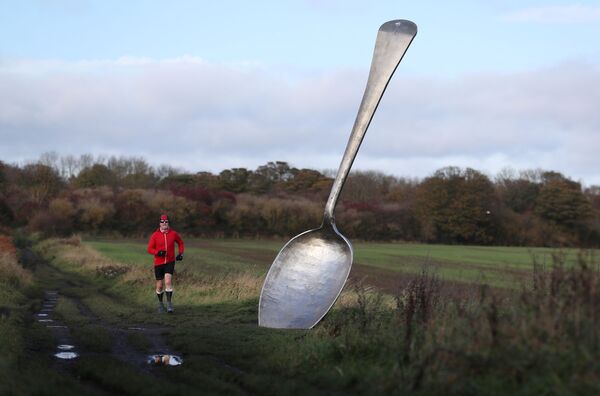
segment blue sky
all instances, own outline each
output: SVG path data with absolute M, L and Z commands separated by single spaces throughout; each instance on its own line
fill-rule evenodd
M 400 176 L 424 177 L 445 165 L 469 166 L 493 175 L 505 167 L 553 169 L 588 184 L 599 184 L 600 117 L 596 114 L 600 77 L 600 2 L 594 1 L 496 1 L 414 2 L 392 1 L 367 2 L 334 0 L 328 1 L 92 1 L 78 0 L 0 1 L 0 161 L 21 163 L 36 159 L 41 153 L 145 156 L 152 164 L 168 163 L 190 171 L 223 169 L 240 166 L 252 168 L 272 160 L 285 160 L 300 168 L 337 169 L 364 88 L 377 28 L 388 19 L 410 19 L 419 25 L 419 32 L 392 80 L 355 163 L 355 169 L 373 169 Z
M 534 68 L 570 59 L 600 59 L 600 49 L 595 42 L 600 35 L 600 5 L 597 1 L 579 2 L 517 1 L 513 0 L 436 2 L 378 1 L 370 5 L 363 1 L 222 1 L 121 1 L 49 0 L 12 1 L 2 0 L 0 31 L 2 39 L 1 55 L 8 58 L 58 59 L 69 61 L 88 59 L 115 59 L 121 57 L 138 57 L 160 59 L 192 55 L 213 62 L 255 62 L 266 65 L 316 70 L 338 67 L 364 67 L 372 49 L 376 27 L 388 19 L 411 19 L 420 26 L 419 43 L 413 48 L 403 67 L 405 72 L 441 75 L 486 71 L 511 71 Z

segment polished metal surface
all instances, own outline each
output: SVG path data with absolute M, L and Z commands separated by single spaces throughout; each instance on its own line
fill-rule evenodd
M 341 292 L 350 272 L 353 257 L 352 244 L 336 229 L 334 214 L 335 206 L 364 136 L 384 92 L 394 72 L 417 32 L 417 27 L 413 22 L 405 20 L 394 20 L 383 24 L 380 28 L 377 36 L 373 58 L 366 88 L 351 135 L 325 207 L 323 224 L 319 228 L 307 231 L 293 238 L 283 247 L 274 261 L 266 277 L 262 290 L 259 303 L 259 325 L 264 327 L 309 329 L 317 324 L 329 310 Z

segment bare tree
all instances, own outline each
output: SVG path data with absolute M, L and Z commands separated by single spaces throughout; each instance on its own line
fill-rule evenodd
M 57 171 L 59 171 L 59 165 L 58 167 L 59 159 L 59 155 L 54 151 L 48 151 L 50 152 L 45 152 L 41 154 L 37 162 L 39 164 L 47 166 Z
M 78 160 L 72 155 L 68 155 L 60 158 L 60 174 L 62 178 L 68 180 L 77 175 L 80 170 Z
M 184 173 L 182 169 L 175 168 L 169 165 L 163 164 L 161 164 L 156 170 L 156 176 L 161 180 L 165 179 L 166 177 L 175 176 Z
M 92 154 L 87 153 L 85 154 L 80 155 L 79 160 L 79 169 L 80 171 L 86 168 L 88 168 L 92 166 L 94 162 L 94 158 Z

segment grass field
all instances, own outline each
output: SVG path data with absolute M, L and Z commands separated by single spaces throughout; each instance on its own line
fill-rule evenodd
M 550 266 L 553 261 L 553 256 L 560 255 L 568 266 L 576 263 L 580 254 L 585 254 L 592 263 L 599 260 L 592 251 L 582 252 L 576 249 L 565 249 L 505 247 L 458 246 L 398 243 L 358 243 L 353 245 L 355 266 L 373 267 L 387 271 L 409 274 L 418 274 L 424 267 L 433 268 L 440 277 L 445 280 L 468 283 L 488 284 L 495 287 L 518 288 L 529 279 L 533 271 L 534 258 L 539 265 Z M 222 271 L 250 270 L 259 274 L 266 272 L 278 252 L 286 241 L 226 240 L 187 240 L 186 261 L 180 265 L 195 269 Z M 112 259 L 134 265 L 148 265 L 149 258 L 144 242 L 116 242 L 87 241 L 85 243 Z
M 0 363 L 0 394 L 122 394 L 126 395 L 203 394 L 394 394 L 441 395 L 488 394 L 597 394 L 600 390 L 600 278 L 593 254 L 564 250 L 355 243 L 354 276 L 328 315 L 312 330 L 276 330 L 257 327 L 258 297 L 264 276 L 284 241 L 216 240 L 187 240 L 185 260 L 177 265 L 175 281 L 175 315 L 157 315 L 151 258 L 145 251 L 145 241 L 87 240 L 72 239 L 39 241 L 34 247 L 40 259 L 19 277 L 28 285 L 25 292 L 17 292 L 5 276 L 3 285 L 11 291 L 10 306 L 1 307 L 0 332 L 11 340 L 2 345 Z M 76 345 L 82 357 L 69 363 L 57 363 L 51 356 L 59 339 L 35 318 L 47 290 L 59 291 L 60 299 L 50 318 L 69 329 L 70 342 Z M 183 356 L 184 365 L 176 368 L 148 368 L 143 358 L 166 349 Z M 534 268 L 532 253 L 547 269 Z M 513 289 L 486 288 L 482 283 Z M 368 285 L 381 286 L 382 294 Z M 461 292 L 443 294 L 449 289 Z

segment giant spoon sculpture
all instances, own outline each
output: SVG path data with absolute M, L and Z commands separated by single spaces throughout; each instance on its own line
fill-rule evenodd
M 406 20 L 395 20 L 384 23 L 378 31 L 371 67 L 365 92 L 341 163 L 325 208 L 323 223 L 319 228 L 307 231 L 291 239 L 281 250 L 275 259 L 266 277 L 262 290 L 259 303 L 259 325 L 263 327 L 308 329 L 317 324 L 329 310 L 339 295 L 348 277 L 352 265 L 353 255 L 351 243 L 335 227 L 334 210 L 339 196 L 364 136 L 384 92 L 394 72 L 417 32 L 417 27 L 413 22 Z

